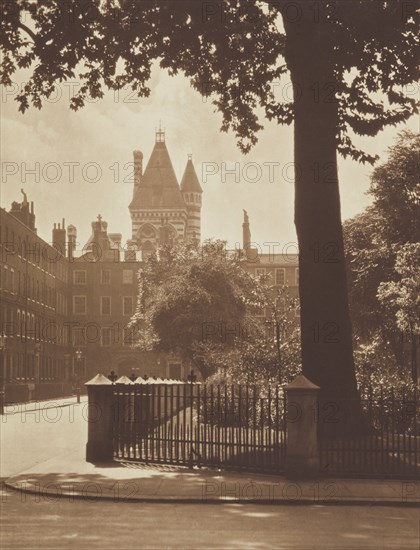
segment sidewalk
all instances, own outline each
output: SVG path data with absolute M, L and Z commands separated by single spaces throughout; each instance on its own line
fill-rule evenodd
M 73 396 L 52 398 L 43 400 L 31 401 L 5 405 L 4 410 L 6 415 L 41 410 L 41 411 L 49 408 L 64 407 L 77 404 L 77 399 L 76 395 L 71 395 Z M 84 394 L 80 396 L 81 403 L 87 402 L 87 395 Z
M 87 500 L 110 499 L 115 501 L 223 503 L 300 504 L 364 504 L 418 506 L 420 502 L 420 482 L 412 480 L 325 479 L 300 482 L 290 481 L 280 476 L 201 469 L 190 470 L 182 467 L 165 465 L 149 465 L 126 463 L 93 464 L 85 462 L 85 448 L 80 448 L 77 452 L 61 454 L 8 479 L 5 483 L 7 487 L 34 494 L 34 498 L 52 500 L 62 497 L 69 499 L 79 498 Z

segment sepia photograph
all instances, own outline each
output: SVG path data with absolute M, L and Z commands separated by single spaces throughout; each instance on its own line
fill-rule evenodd
M 420 0 L 1 0 L 0 59 L 0 550 L 420 550 Z

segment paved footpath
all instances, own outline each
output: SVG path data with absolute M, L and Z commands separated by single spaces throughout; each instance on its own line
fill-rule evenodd
M 71 453 L 65 453 L 38 464 L 6 480 L 7 487 L 37 494 L 41 497 L 53 497 L 81 498 L 89 500 L 98 498 L 125 501 L 190 502 L 211 503 L 244 502 L 286 504 L 295 503 L 350 504 L 354 503 L 415 506 L 420 504 L 420 483 L 412 480 L 406 480 L 322 479 L 310 481 L 292 481 L 279 476 L 231 472 L 206 469 L 190 469 L 179 467 L 118 463 L 91 464 L 85 461 L 85 451 L 82 447 Z
M 208 469 L 190 469 L 173 466 L 120 463 L 91 464 L 85 461 L 85 449 L 87 432 L 86 415 L 86 398 L 77 406 L 74 399 L 53 403 L 29 404 L 17 409 L 8 408 L 8 413 L 2 420 L 2 438 L 6 444 L 3 449 L 5 458 L 12 454 L 9 463 L 14 460 L 23 466 L 17 469 L 14 464 L 4 470 L 5 485 L 10 488 L 32 493 L 41 497 L 55 498 L 110 499 L 114 501 L 187 502 L 213 503 L 310 504 L 372 504 L 414 506 L 420 505 L 420 482 L 413 480 L 323 479 L 309 481 L 291 481 L 281 476 L 223 471 Z M 17 460 L 39 445 L 39 461 L 27 463 Z

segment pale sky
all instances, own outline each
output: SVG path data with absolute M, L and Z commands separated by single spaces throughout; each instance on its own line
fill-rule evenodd
M 40 236 L 50 242 L 53 223 L 63 220 L 77 227 L 81 248 L 90 237 L 92 221 L 100 214 L 108 223 L 109 233 L 123 233 L 123 241 L 131 237 L 131 223 L 128 207 L 132 194 L 131 162 L 133 149 L 143 150 L 145 167 L 154 144 L 156 128 L 161 120 L 166 132 L 166 142 L 179 182 L 190 152 L 203 188 L 202 238 L 224 238 L 232 246 L 242 239 L 242 209 L 247 209 L 250 218 L 252 241 L 261 244 L 273 240 L 284 245 L 297 241 L 293 221 L 293 129 L 264 121 L 265 128 L 259 135 L 259 142 L 246 157 L 240 153 L 233 135 L 220 133 L 221 115 L 215 112 L 210 100 L 205 101 L 182 76 L 169 77 L 165 72 L 155 69 L 151 85 L 152 93 L 147 99 L 133 97 L 128 91 L 121 91 L 119 98 L 109 91 L 103 100 L 88 104 L 76 114 L 69 109 L 70 85 L 62 87 L 57 97 L 45 104 L 41 112 L 32 108 L 23 115 L 19 113 L 14 90 L 2 88 L 1 160 L 2 166 L 1 205 L 9 210 L 12 200 L 21 200 L 20 188 L 24 188 L 29 200 L 35 203 L 36 225 Z M 340 158 L 339 169 L 343 220 L 353 216 L 369 204 L 370 198 L 366 194 L 372 167 Z M 384 160 L 387 148 L 404 126 L 419 131 L 418 117 L 412 117 L 408 124 L 386 129 L 374 138 L 358 139 L 357 144 Z M 240 180 L 224 172 L 233 168 L 239 162 Z M 254 181 L 257 171 L 253 163 L 258 163 L 261 176 L 260 181 Z M 206 171 L 217 173 L 205 177 Z

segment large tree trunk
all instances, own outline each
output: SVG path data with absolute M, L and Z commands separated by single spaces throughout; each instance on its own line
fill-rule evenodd
M 411 328 L 411 376 L 413 384 L 417 384 L 419 376 L 418 374 L 417 355 L 418 357 L 417 344 L 417 336 L 413 330 Z
M 320 430 L 322 435 L 342 435 L 351 433 L 360 429 L 361 412 L 355 377 L 352 342 L 352 332 L 349 312 L 338 181 L 336 143 L 338 113 L 335 95 L 336 86 L 332 62 L 333 50 L 328 27 L 324 22 L 316 22 L 309 2 L 298 1 L 302 14 L 295 23 L 284 18 L 287 40 L 286 58 L 294 86 L 295 98 L 295 218 L 300 255 L 299 262 L 300 279 L 299 284 L 301 316 L 302 363 L 304 375 L 321 388 L 319 414 Z

